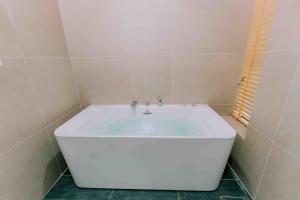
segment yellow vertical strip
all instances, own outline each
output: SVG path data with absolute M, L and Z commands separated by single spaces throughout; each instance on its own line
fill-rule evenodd
M 255 60 L 256 51 L 257 45 L 259 41 L 261 28 L 262 25 L 264 12 L 265 8 L 266 0 L 257 0 L 257 4 L 258 8 L 256 8 L 257 13 L 255 13 L 254 18 L 254 28 L 253 26 L 255 37 L 253 41 L 250 41 L 251 43 L 253 42 L 253 47 L 250 43 L 249 48 L 247 53 L 250 59 L 250 60 L 249 64 L 246 59 L 246 63 L 244 75 L 242 81 L 244 82 L 245 86 L 241 92 L 241 96 L 240 105 L 238 108 L 238 118 L 241 118 L 243 112 L 245 108 L 244 107 L 246 95 L 248 94 L 249 82 L 249 81 L 253 67 L 253 64 Z M 252 38 L 249 39 L 252 40 Z
M 241 121 L 247 125 L 252 108 L 257 86 L 259 80 L 259 76 L 264 58 L 265 53 L 269 41 L 269 37 L 272 26 L 272 20 L 276 10 L 277 0 L 257 0 L 255 6 L 253 17 L 248 40 L 244 63 L 244 67 L 242 77 L 238 91 L 237 96 L 236 102 L 233 115 L 237 119 Z

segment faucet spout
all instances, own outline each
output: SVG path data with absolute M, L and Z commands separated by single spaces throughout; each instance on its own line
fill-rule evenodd
M 137 104 L 138 106 L 138 102 L 139 101 L 135 100 L 131 103 L 131 108 L 135 110 L 136 110 Z
M 158 106 L 162 106 L 163 104 L 163 98 L 162 97 L 158 97 L 157 99 L 158 103 Z

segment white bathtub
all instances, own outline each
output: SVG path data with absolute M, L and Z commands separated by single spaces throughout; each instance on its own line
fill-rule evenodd
M 100 106 L 91 105 L 56 130 L 55 134 L 61 149 L 75 182 L 79 187 L 90 188 L 150 189 L 165 190 L 192 190 L 211 191 L 217 188 L 224 170 L 236 135 L 235 131 L 207 105 L 187 106 L 179 105 L 147 106 L 138 106 L 135 112 L 127 105 Z M 153 114 L 142 114 L 148 109 Z

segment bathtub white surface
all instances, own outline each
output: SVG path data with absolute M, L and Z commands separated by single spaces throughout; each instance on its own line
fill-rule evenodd
M 187 137 L 216 138 L 228 138 L 235 137 L 235 130 L 230 126 L 216 113 L 207 105 L 190 106 L 174 105 L 170 105 L 158 106 L 154 105 L 150 106 L 138 106 L 135 112 L 127 105 L 101 106 L 91 105 L 72 119 L 55 131 L 56 136 L 61 137 L 129 137 Z M 151 114 L 143 114 L 146 110 L 150 110 Z
M 129 105 L 99 106 L 94 105 L 87 108 L 56 130 L 55 134 L 62 151 L 75 182 L 79 187 L 90 188 L 150 189 L 165 190 L 199 190 L 208 191 L 216 189 L 220 181 L 230 153 L 235 136 L 235 131 L 207 105 L 189 106 L 174 105 L 154 106 L 147 107 L 139 106 L 134 115 Z M 150 115 L 143 115 L 144 109 L 148 109 L 153 113 Z

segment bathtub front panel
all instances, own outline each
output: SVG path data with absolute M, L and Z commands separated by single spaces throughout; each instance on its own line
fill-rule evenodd
M 147 138 L 59 138 L 59 143 L 69 168 L 76 183 L 79 187 L 90 188 L 110 188 L 133 189 L 181 190 L 199 190 L 208 191 L 216 189 L 219 183 L 229 155 L 233 141 L 233 139 L 169 139 Z

